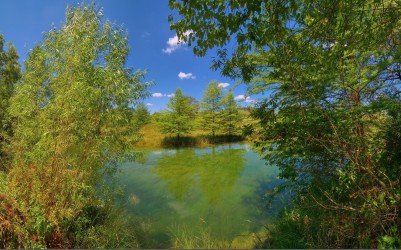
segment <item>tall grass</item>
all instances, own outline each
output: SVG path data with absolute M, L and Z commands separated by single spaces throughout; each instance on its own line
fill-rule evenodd
M 149 234 L 150 224 L 143 220 L 144 219 L 137 218 L 131 215 L 121 207 L 119 208 L 114 208 L 110 211 L 104 214 L 103 222 L 90 228 L 85 234 L 84 237 L 77 238 L 76 247 L 79 248 L 148 248 L 153 246 L 154 244 Z
M 189 228 L 183 225 L 174 225 L 170 230 L 171 247 L 181 249 L 250 249 L 259 248 L 265 246 L 261 243 L 261 239 L 257 233 L 250 233 L 242 235 L 238 235 L 229 241 L 225 239 L 219 239 L 213 236 L 209 227 L 201 227 L 195 228 L 193 227 Z
M 231 246 L 228 242 L 224 241 L 220 241 L 213 238 L 209 229 L 205 228 L 200 228 L 196 231 L 190 229 L 185 226 L 178 226 L 178 225 L 171 228 L 170 231 L 171 240 L 171 244 L 173 248 L 184 249 L 208 249 L 215 248 L 213 249 L 231 248 Z

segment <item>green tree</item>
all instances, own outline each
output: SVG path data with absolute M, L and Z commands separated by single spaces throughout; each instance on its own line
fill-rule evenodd
M 134 111 L 132 105 L 140 101 L 147 95 L 146 90 L 149 84 L 141 82 L 145 73 L 124 66 L 129 53 L 127 34 L 120 28 L 107 21 L 102 22 L 101 11 L 94 4 L 88 5 L 83 4 L 76 7 L 68 7 L 66 13 L 66 19 L 60 30 L 54 29 L 44 35 L 44 40 L 29 53 L 21 80 L 16 87 L 16 92 L 11 101 L 9 111 L 16 125 L 12 141 L 13 161 L 4 191 L 0 195 L 0 243 L 2 248 L 76 247 L 95 246 L 88 243 L 92 239 L 103 239 L 98 234 L 104 231 L 101 226 L 108 218 L 107 214 L 112 208 L 111 198 L 108 194 L 114 191 L 104 177 L 115 169 L 116 159 L 129 149 L 129 145 L 139 137 L 137 129 L 130 125 Z
M 10 138 L 12 134 L 11 122 L 7 112 L 9 105 L 9 101 L 13 93 L 16 83 L 20 77 L 20 66 L 18 61 L 19 57 L 15 48 L 10 42 L 7 46 L 7 49 L 4 49 L 4 39 L 2 34 L 0 34 L 0 171 L 5 170 L 9 167 L 10 155 L 6 152 L 5 148 L 9 143 Z
M 221 126 L 221 117 L 222 105 L 221 101 L 223 96 L 223 90 L 218 85 L 217 81 L 211 81 L 208 85 L 204 93 L 204 96 L 201 101 L 202 121 L 202 127 L 207 130 L 211 131 L 213 138 L 215 135 L 216 131 L 220 130 Z
M 238 105 L 236 101 L 233 93 L 231 89 L 222 99 L 221 103 L 223 108 L 222 115 L 221 127 L 224 132 L 229 136 L 231 136 L 237 132 L 239 128 L 239 126 L 241 119 L 241 114 L 240 116 Z
M 170 0 L 170 7 L 178 11 L 179 19 L 175 21 L 170 15 L 171 27 L 176 30 L 179 38 L 194 45 L 194 53 L 202 56 L 211 48 L 218 47 L 218 57 L 214 60 L 213 67 L 221 70 L 223 75 L 240 78 L 247 83 L 251 93 L 269 93 L 254 113 L 261 125 L 258 144 L 264 153 L 266 159 L 281 168 L 281 176 L 290 181 L 286 185 L 294 188 L 297 193 L 295 204 L 301 208 L 296 223 L 302 225 L 303 239 L 307 239 L 307 246 L 328 248 L 377 247 L 379 242 L 393 242 L 391 247 L 398 247 L 401 243 L 393 239 L 401 238 L 401 217 L 392 213 L 401 209 L 401 193 L 399 169 L 399 155 L 393 151 L 395 143 L 388 136 L 398 123 L 397 112 L 401 106 L 399 86 L 401 81 L 399 60 L 401 55 L 400 45 L 401 25 L 399 2 L 394 0 L 380 1 L 368 0 L 350 1 L 332 0 L 310 1 L 239 1 L 222 1 L 217 4 L 213 1 L 180 1 Z M 223 47 L 233 40 L 236 44 L 232 53 Z M 183 34 L 191 29 L 189 37 Z M 304 218 L 312 218 L 310 223 Z M 317 231 L 309 233 L 311 228 Z
M 182 93 L 182 90 L 178 88 L 175 92 L 174 96 L 170 97 L 169 103 L 166 106 L 170 109 L 164 113 L 159 124 L 160 129 L 162 133 L 170 134 L 174 134 L 177 138 L 179 140 L 181 136 L 186 134 L 193 130 L 193 120 L 195 116 L 195 107 L 192 103 L 192 99 Z
M 148 108 L 145 104 L 141 103 L 137 105 L 134 112 L 133 121 L 134 125 L 136 125 L 140 128 L 144 126 L 150 122 L 151 116 Z

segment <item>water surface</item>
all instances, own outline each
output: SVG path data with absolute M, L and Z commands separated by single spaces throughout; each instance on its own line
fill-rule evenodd
M 246 144 L 231 144 L 209 148 L 164 149 L 144 151 L 145 159 L 141 162 L 128 162 L 123 165 L 120 180 L 124 186 L 129 202 L 129 211 L 147 219 L 150 223 L 155 238 L 164 246 L 168 246 L 169 236 L 175 230 L 184 228 L 194 232 L 205 229 L 216 239 L 230 242 L 236 237 L 259 232 L 276 214 L 278 207 L 266 209 L 266 202 L 263 198 L 265 191 L 279 184 L 277 168 L 268 165 Z

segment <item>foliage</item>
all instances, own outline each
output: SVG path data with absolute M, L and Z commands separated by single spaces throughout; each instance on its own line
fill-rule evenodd
M 360 242 L 368 242 L 364 247 L 395 247 L 396 243 L 390 239 L 400 238 L 401 220 L 399 212 L 401 208 L 400 163 L 398 141 L 399 136 L 400 82 L 400 49 L 401 25 L 399 2 L 394 0 L 378 1 L 373 0 L 343 1 L 320 0 L 312 1 L 236 1 L 188 1 L 170 0 L 170 7 L 178 11 L 180 19 L 175 21 L 170 16 L 171 26 L 182 40 L 195 45 L 194 53 L 201 56 L 214 47 L 220 47 L 213 67 L 221 69 L 223 75 L 242 78 L 248 85 L 250 93 L 269 93 L 259 105 L 253 115 L 259 119 L 262 129 L 258 132 L 258 144 L 266 160 L 277 165 L 281 170 L 280 176 L 289 180 L 299 199 L 299 208 L 304 216 L 322 215 L 314 220 L 317 237 L 305 238 L 309 247 L 345 248 L 360 247 Z M 226 45 L 235 41 L 235 46 L 232 55 L 222 46 Z M 184 35 L 190 29 L 190 35 Z
M 141 103 L 136 106 L 133 116 L 133 124 L 139 126 L 137 127 L 141 128 L 147 124 L 149 124 L 151 119 L 151 116 L 148 108 L 145 104 Z
M 175 91 L 174 96 L 170 97 L 169 103 L 167 105 L 170 110 L 165 112 L 159 123 L 159 126 L 162 133 L 173 135 L 179 140 L 181 136 L 186 134 L 192 130 L 193 130 L 193 121 L 192 121 L 195 116 L 195 107 L 196 106 L 192 105 L 193 99 L 183 94 L 181 89 L 179 88 Z
M 7 112 L 9 105 L 9 101 L 14 91 L 14 87 L 16 83 L 20 77 L 20 66 L 18 62 L 19 57 L 15 48 L 11 43 L 8 43 L 6 51 L 4 48 L 4 40 L 3 35 L 0 34 L 0 171 L 6 170 L 9 165 L 10 156 L 7 152 L 6 147 L 9 143 L 10 137 L 12 134 L 11 122 Z
M 103 248 L 107 249 L 124 248 L 148 248 L 152 243 L 150 240 L 148 224 L 141 220 L 133 216 L 123 209 L 121 208 L 114 208 L 105 215 L 104 222 L 99 226 L 90 228 L 86 234 L 82 236 L 80 244 L 75 246 L 77 249 L 81 246 L 87 248 Z
M 222 106 L 223 90 L 218 85 L 217 81 L 211 81 L 208 85 L 204 93 L 204 96 L 201 101 L 202 121 L 202 127 L 206 130 L 211 131 L 213 137 L 214 135 L 215 137 L 216 131 L 220 130 L 221 114 Z
M 149 84 L 141 82 L 144 73 L 140 71 L 135 72 L 131 69 L 124 66 L 129 53 L 127 35 L 123 30 L 107 21 L 102 21 L 101 10 L 94 5 L 83 5 L 67 8 L 65 22 L 59 30 L 54 28 L 44 35 L 44 40 L 29 53 L 21 80 L 16 87 L 16 93 L 11 99 L 9 112 L 15 122 L 11 148 L 13 155 L 13 160 L 4 191 L 0 195 L 0 224 L 7 225 L 1 232 L 1 248 L 23 248 L 60 247 L 65 248 L 79 246 L 80 239 L 90 236 L 93 228 L 102 227 L 102 220 L 98 215 L 110 210 L 112 200 L 109 196 L 115 194 L 109 183 L 102 184 L 106 176 L 115 170 L 114 160 L 129 149 L 129 145 L 138 138 L 137 126 L 131 126 L 134 110 L 132 106 L 146 96 L 146 89 Z
M 233 92 L 230 90 L 222 99 L 221 101 L 223 109 L 222 113 L 221 114 L 222 121 L 221 122 L 221 129 L 229 136 L 231 136 L 235 134 L 239 129 L 239 125 L 241 120 L 241 116 L 239 112 L 238 105 L 235 99 Z

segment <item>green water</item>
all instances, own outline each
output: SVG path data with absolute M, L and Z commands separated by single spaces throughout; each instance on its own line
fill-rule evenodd
M 129 206 L 129 211 L 148 220 L 155 238 L 160 242 L 161 246 L 168 246 L 168 242 L 172 232 L 183 228 L 195 232 L 206 228 L 215 239 L 230 241 L 240 235 L 248 235 L 261 230 L 277 213 L 278 205 L 266 209 L 266 202 L 263 198 L 264 193 L 269 189 L 279 184 L 277 177 L 278 171 L 275 167 L 269 166 L 246 144 L 231 144 L 211 148 L 161 149 L 144 152 L 145 159 L 141 162 L 128 162 L 123 164 L 120 179 L 125 189 Z

